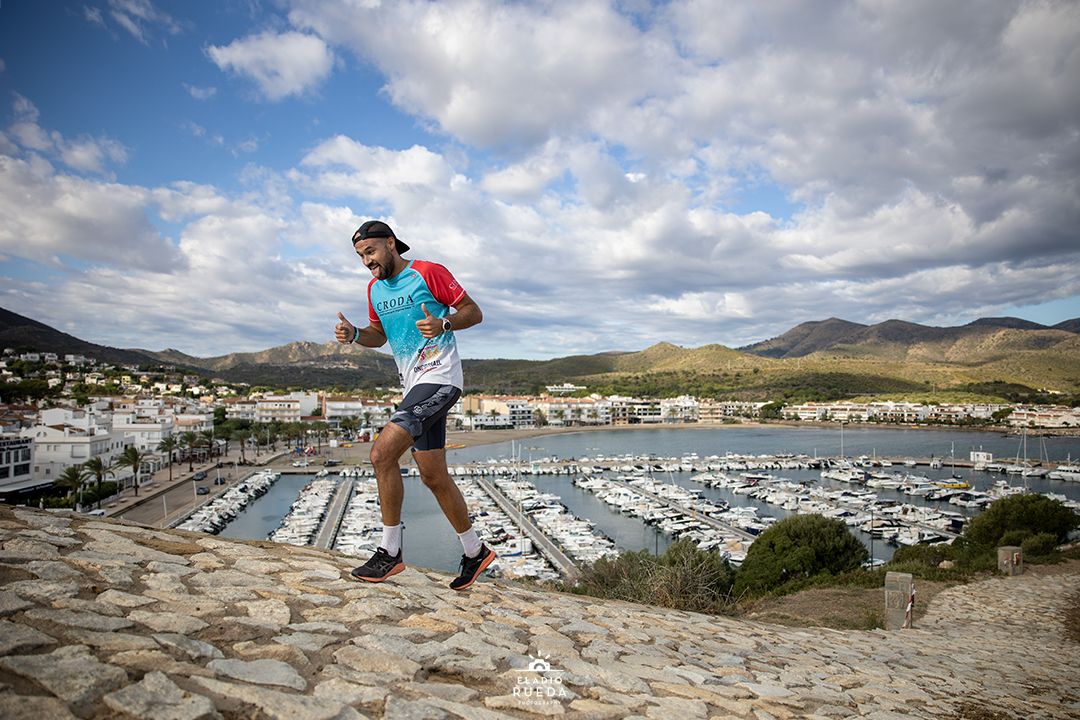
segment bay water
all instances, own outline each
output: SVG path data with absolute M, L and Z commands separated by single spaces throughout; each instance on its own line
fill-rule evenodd
M 449 466 L 477 462 L 507 465 L 517 456 L 526 469 L 531 460 L 632 457 L 680 458 L 694 453 L 703 458 L 729 453 L 750 455 L 803 454 L 813 457 L 838 457 L 842 449 L 845 457 L 877 456 L 943 459 L 943 467 L 935 470 L 922 465 L 909 471 L 934 479 L 948 479 L 954 472 L 982 491 L 1004 476 L 949 466 L 950 457 L 966 461 L 970 450 L 992 452 L 999 463 L 1023 458 L 1061 462 L 1080 457 L 1080 437 L 1025 438 L 1000 433 L 888 428 L 844 428 L 842 440 L 839 428 L 777 426 L 667 427 L 581 432 L 528 438 L 524 440 L 447 451 Z M 406 477 L 403 513 L 405 563 L 456 572 L 461 556 L 461 546 L 431 493 L 417 477 Z M 622 550 L 663 552 L 671 540 L 651 526 L 611 509 L 591 493 L 573 486 L 569 475 L 524 476 L 542 491 L 558 494 L 571 513 L 594 522 L 597 530 L 611 537 Z M 253 502 L 221 535 L 241 539 L 265 539 L 275 528 L 312 475 L 283 475 L 267 494 Z M 790 512 L 720 488 L 708 488 L 690 479 L 690 473 L 674 472 L 653 475 L 656 479 L 702 490 L 704 497 L 725 500 L 733 506 L 755 506 L 759 514 L 783 518 Z M 1029 477 L 1025 482 L 1033 491 L 1058 493 L 1080 500 L 1080 483 Z M 772 471 L 772 476 L 839 488 L 850 486 L 821 479 L 817 470 Z M 910 497 L 896 491 L 878 490 L 880 497 L 957 511 L 970 516 L 978 511 Z M 873 550 L 875 558 L 891 559 L 893 547 L 856 530 L 855 535 Z M 1024 478 L 1010 476 L 1011 484 L 1025 484 Z

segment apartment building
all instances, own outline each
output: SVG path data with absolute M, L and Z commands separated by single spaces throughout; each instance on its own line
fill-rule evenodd
M 395 408 L 395 403 L 361 398 L 357 396 L 344 396 L 324 395 L 322 399 L 322 419 L 332 427 L 339 427 L 342 420 L 350 417 L 357 418 L 363 425 L 380 427 L 388 422 Z
M 15 504 L 19 504 L 19 498 L 48 485 L 48 482 L 35 480 L 33 472 L 34 458 L 34 444 L 32 439 L 13 434 L 0 434 L 0 501 Z
M 697 399 L 690 396 L 685 395 L 674 398 L 660 399 L 660 410 L 663 421 L 669 423 L 694 423 L 699 421 L 699 403 Z
M 257 400 L 249 398 L 228 398 L 223 401 L 223 405 L 226 411 L 226 420 L 245 420 L 254 422 L 257 418 Z
M 1080 427 L 1080 408 L 1071 408 L 1064 406 L 1041 406 L 1039 407 L 1016 407 L 1008 417 L 1008 423 L 1015 427 Z
M 81 464 L 97 456 L 111 465 L 127 447 L 134 445 L 134 440 L 112 429 L 110 419 L 95 413 L 65 408 L 52 408 L 41 412 L 38 424 L 23 430 L 19 435 L 32 441 L 34 445 L 33 477 L 37 481 L 52 482 L 68 467 Z M 121 480 L 131 472 L 120 469 L 116 474 Z

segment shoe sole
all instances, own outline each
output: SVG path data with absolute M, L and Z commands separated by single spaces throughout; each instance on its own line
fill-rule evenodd
M 464 590 L 471 586 L 482 572 L 490 565 L 497 556 L 497 554 L 489 549 L 489 555 L 483 560 L 471 579 L 464 585 L 452 589 L 459 591 Z
M 377 583 L 382 582 L 393 576 L 402 572 L 407 568 L 403 563 L 399 563 L 384 576 L 377 578 L 366 577 L 360 576 L 350 573 L 350 577 L 356 580 L 373 583 Z

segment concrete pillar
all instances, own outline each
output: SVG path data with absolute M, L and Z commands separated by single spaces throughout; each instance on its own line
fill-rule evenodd
M 1023 574 L 1023 566 L 1022 549 L 1018 546 L 1004 546 L 997 548 L 998 558 L 998 565 L 999 571 L 1008 576 L 1017 576 Z
M 909 573 L 887 572 L 885 582 L 885 629 L 894 631 L 910 626 L 908 613 L 909 603 L 912 604 L 913 586 L 913 576 Z

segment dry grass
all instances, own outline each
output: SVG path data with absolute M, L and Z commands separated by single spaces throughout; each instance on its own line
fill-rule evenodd
M 813 588 L 786 596 L 762 598 L 744 609 L 746 619 L 799 627 L 826 627 L 838 629 L 856 629 L 865 630 L 881 628 L 884 622 L 884 588 Z M 914 611 L 914 623 L 917 628 L 920 617 L 924 615 L 933 597 L 953 583 L 916 580 L 916 605 Z

